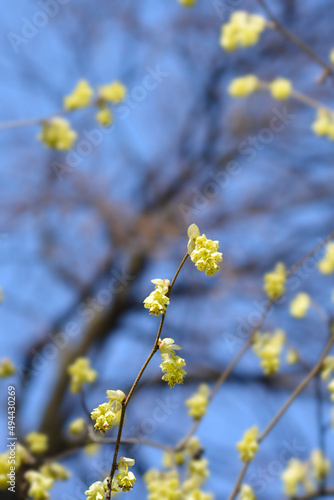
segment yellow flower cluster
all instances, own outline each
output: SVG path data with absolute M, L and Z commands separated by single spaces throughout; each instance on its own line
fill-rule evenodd
M 167 279 L 155 279 L 150 281 L 155 285 L 155 289 L 150 294 L 143 302 L 145 308 L 149 309 L 149 313 L 154 315 L 165 314 L 167 307 L 169 303 L 169 299 L 167 295 L 169 289 L 170 281 Z
M 122 83 L 118 81 L 113 82 L 103 86 L 99 88 L 98 94 L 97 105 L 100 108 L 95 117 L 99 124 L 103 126 L 109 126 L 113 121 L 113 114 L 106 103 L 117 104 L 124 100 L 126 93 L 126 88 Z
M 287 364 L 288 364 L 292 365 L 297 363 L 299 360 L 299 356 L 296 350 L 290 348 L 287 353 L 286 360 Z
M 90 367 L 90 360 L 84 357 L 80 357 L 75 360 L 75 362 L 68 367 L 68 373 L 70 376 L 70 391 L 75 394 L 81 392 L 84 383 L 93 383 L 97 376 L 97 372 Z
M 231 96 L 236 97 L 244 97 L 251 94 L 255 92 L 259 89 L 259 82 L 258 78 L 254 75 L 251 74 L 240 77 L 234 79 L 229 86 L 228 91 Z
M 148 492 L 148 500 L 170 499 L 181 500 L 182 498 L 182 493 L 180 487 L 180 482 L 178 473 L 175 469 L 167 472 L 161 472 L 155 469 L 151 469 L 144 474 L 144 479 Z
M 175 350 L 183 349 L 179 346 L 174 344 L 174 340 L 170 338 L 166 338 L 159 341 L 159 348 L 162 360 L 160 367 L 164 374 L 162 380 L 166 381 L 170 387 L 174 387 L 175 384 L 179 384 L 183 383 L 183 378 L 186 374 L 186 372 L 182 367 L 186 365 L 185 360 L 179 356 L 175 355 Z
M 3 358 L 0 362 L 0 378 L 5 378 L 10 376 L 16 373 L 16 369 L 14 365 L 11 360 L 7 358 Z
M 113 121 L 113 116 L 111 111 L 108 106 L 104 103 L 100 103 L 102 104 L 98 104 L 99 110 L 96 114 L 95 117 L 97 121 L 100 125 L 105 127 L 110 125 Z
M 330 274 L 334 272 L 334 243 L 332 242 L 331 242 L 326 245 L 325 254 L 323 258 L 318 263 L 318 268 L 321 273 L 327 275 L 325 274 Z
M 115 481 L 113 484 L 113 490 L 119 491 L 121 490 L 125 492 L 129 491 L 132 489 L 136 479 L 133 473 L 129 471 L 129 467 L 132 467 L 135 463 L 136 460 L 124 457 L 120 457 L 118 461 L 118 473 L 115 477 Z
M 327 136 L 330 140 L 334 140 L 334 114 L 324 109 L 319 109 L 317 112 L 316 120 L 313 122 L 312 127 L 313 132 L 318 136 Z
M 107 429 L 110 429 L 113 425 L 117 425 L 119 422 L 120 413 L 122 409 L 122 404 L 126 398 L 125 394 L 120 390 L 106 390 L 108 401 L 100 405 L 91 412 L 91 418 L 96 421 L 94 427 L 96 430 L 100 430 L 100 432 L 105 433 Z
M 46 500 L 50 498 L 49 490 L 53 487 L 54 482 L 52 478 L 44 475 L 37 471 L 30 470 L 25 473 L 25 478 L 29 486 L 28 493 L 29 497 L 30 497 L 34 500 Z
M 69 430 L 70 434 L 74 435 L 78 435 L 83 433 L 86 428 L 86 423 L 84 418 L 77 418 L 71 422 L 69 426 Z
M 143 476 L 149 493 L 148 500 L 158 500 L 162 499 L 175 500 L 213 500 L 213 496 L 202 491 L 201 488 L 209 475 L 207 460 L 201 457 L 202 452 L 202 448 L 197 437 L 192 437 L 188 442 L 182 455 L 182 460 L 177 461 L 168 459 L 167 467 L 173 469 L 166 472 L 161 472 L 154 469 L 150 470 Z M 186 461 L 187 459 L 187 475 L 183 483 L 181 483 L 177 470 L 173 468 L 174 464 L 181 465 Z
M 309 295 L 305 293 L 300 293 L 295 296 L 295 298 L 291 301 L 290 306 L 290 314 L 294 317 L 299 319 L 304 318 L 311 304 L 311 299 Z
M 242 484 L 240 488 L 240 491 L 239 500 L 256 500 L 256 497 L 254 491 L 250 486 L 246 484 Z
M 248 462 L 254 459 L 255 455 L 258 450 L 258 443 L 257 439 L 258 437 L 259 431 L 257 426 L 253 426 L 244 433 L 242 441 L 238 442 L 236 446 L 238 451 L 240 452 L 240 460 L 245 461 L 243 462 Z
M 276 330 L 272 333 L 262 333 L 264 334 L 257 333 L 254 337 L 253 345 L 253 349 L 261 361 L 261 366 L 263 369 L 265 375 L 270 375 L 274 374 L 278 371 L 280 364 L 280 357 L 285 341 L 285 333 L 281 330 Z
M 25 473 L 25 478 L 29 486 L 28 495 L 34 500 L 46 500 L 50 498 L 49 490 L 53 487 L 54 481 L 59 480 L 65 480 L 69 478 L 70 474 L 65 467 L 60 464 L 56 462 L 52 462 L 44 465 L 40 467 L 38 471 L 30 470 Z
M 232 14 L 228 23 L 223 24 L 221 33 L 220 44 L 225 51 L 233 51 L 240 47 L 247 47 L 256 44 L 259 40 L 261 34 L 265 29 L 267 25 L 266 21 L 262 16 L 242 11 L 237 11 Z
M 191 260 L 195 263 L 196 266 L 199 271 L 204 271 L 209 277 L 216 273 L 219 269 L 218 263 L 223 261 L 222 252 L 218 252 L 219 246 L 219 242 L 207 239 L 205 234 L 193 236 L 197 231 L 194 232 L 194 227 L 197 228 L 199 234 L 198 226 L 192 225 L 188 230 L 188 235 L 190 239 L 188 246 L 188 254 L 191 249 L 190 256 Z M 192 237 L 189 236 L 190 233 Z
M 35 432 L 32 432 L 26 436 L 25 440 L 31 453 L 36 454 L 43 454 L 48 448 L 48 436 L 44 434 Z
M 49 462 L 39 467 L 39 471 L 41 474 L 54 480 L 65 480 L 72 476 L 71 475 L 67 469 L 62 465 L 57 462 Z
M 286 278 L 286 269 L 283 263 L 277 263 L 275 270 L 271 272 L 264 275 L 264 289 L 271 300 L 276 300 L 280 298 L 284 294 L 285 290 Z
M 330 471 L 331 467 L 330 461 L 324 457 L 323 453 L 320 449 L 316 449 L 311 452 L 310 461 L 312 469 L 312 475 L 316 482 L 320 482 L 327 476 Z
M 13 456 L 9 450 L 6 452 L 0 455 L 0 489 L 8 489 L 8 476 L 11 471 L 11 467 L 15 466 L 16 473 L 23 463 L 28 463 L 30 459 L 29 454 L 25 448 L 21 444 L 17 443 L 15 447 L 15 453 Z
M 44 143 L 48 147 L 59 150 L 64 151 L 68 150 L 72 148 L 74 143 L 77 138 L 77 133 L 71 129 L 70 123 L 66 119 L 59 117 L 55 117 L 49 120 L 43 121 L 42 126 L 42 132 L 38 135 L 38 139 Z
M 107 491 L 108 487 L 108 479 L 106 478 L 103 482 L 99 481 L 95 482 L 91 485 L 90 485 L 89 489 L 84 492 L 87 496 L 87 500 L 103 500 Z
M 325 457 L 320 449 L 316 449 L 311 452 L 309 462 L 302 462 L 299 460 L 294 458 L 290 460 L 287 467 L 283 473 L 282 478 L 284 486 L 284 492 L 289 496 L 295 496 L 301 486 L 309 493 L 317 489 L 314 483 L 321 483 L 330 471 L 331 466 L 329 460 Z
M 292 84 L 290 80 L 282 78 L 277 78 L 269 84 L 269 89 L 272 97 L 278 100 L 284 100 L 291 96 L 292 90 Z
M 70 111 L 88 106 L 94 93 L 93 89 L 90 87 L 89 83 L 85 80 L 79 80 L 75 88 L 72 93 L 64 98 L 64 108 Z
M 99 110 L 96 115 L 96 119 L 100 125 L 107 126 L 111 124 L 113 120 L 113 115 L 107 104 L 116 104 L 124 100 L 126 93 L 126 89 L 122 83 L 118 81 L 114 81 L 99 88 L 97 99 L 93 101 L 94 90 L 86 80 L 79 80 L 72 93 L 64 97 L 64 111 L 72 111 L 77 109 L 86 107 L 93 104 L 98 106 Z M 68 150 L 72 148 L 76 140 L 78 135 L 71 127 L 69 121 L 61 117 L 56 116 L 48 120 L 42 121 L 42 129 L 37 138 L 44 143 L 48 147 L 62 151 Z
M 196 0 L 179 0 L 180 4 L 184 6 L 185 7 L 191 7 L 195 5 L 196 4 Z
M 282 474 L 282 479 L 284 486 L 284 493 L 289 496 L 294 496 L 297 492 L 300 485 L 303 485 L 308 491 L 310 484 L 307 478 L 307 464 L 302 463 L 301 461 L 293 457 L 289 462 L 287 467 Z
M 98 98 L 105 101 L 115 104 L 119 103 L 125 98 L 126 94 L 126 88 L 120 81 L 115 81 L 111 83 L 103 86 L 99 88 L 98 94 Z
M 191 397 L 187 399 L 185 403 L 189 408 L 189 415 L 197 420 L 201 419 L 206 413 L 209 400 L 209 394 L 210 390 L 208 384 L 201 384 L 199 387 L 198 392 Z
M 321 373 L 321 376 L 323 380 L 327 380 L 331 377 L 332 373 L 334 370 L 334 356 L 327 356 L 324 361 Z M 327 387 L 331 394 L 331 400 L 334 401 L 334 377 L 330 382 L 327 386 Z
M 165 452 L 163 455 L 163 461 L 162 459 L 163 466 L 164 468 L 169 469 L 173 467 L 174 463 L 179 466 L 184 464 L 185 460 L 185 458 L 183 452 Z
M 331 64 L 334 65 L 334 50 L 333 48 L 330 52 L 329 57 Z

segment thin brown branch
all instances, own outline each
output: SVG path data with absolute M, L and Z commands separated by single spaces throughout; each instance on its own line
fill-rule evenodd
M 320 358 L 313 368 L 309 373 L 290 396 L 286 402 L 274 417 L 258 438 L 258 443 L 261 443 L 277 423 L 292 403 L 299 395 L 309 383 L 313 378 L 320 370 L 322 366 L 323 362 L 325 358 L 329 352 L 334 342 L 334 336 L 332 335 L 324 350 Z M 239 475 L 236 482 L 232 492 L 228 500 L 233 500 L 237 494 L 239 490 L 240 486 L 248 468 L 249 462 L 245 462 Z
M 318 79 L 319 83 L 323 81 L 326 76 L 329 76 L 333 74 L 333 68 L 325 61 L 310 47 L 298 37 L 284 26 L 276 17 L 268 6 L 265 0 L 258 0 L 259 5 L 263 8 L 272 23 L 272 27 L 281 33 L 283 36 L 294 44 L 302 51 L 312 60 L 323 68 L 325 76 L 322 76 L 322 80 Z
M 159 343 L 160 335 L 163 327 L 166 311 L 162 316 L 157 334 L 155 340 L 154 345 L 149 355 L 144 363 L 131 388 L 125 400 L 122 405 L 122 410 L 118 433 L 116 440 L 115 449 L 111 469 L 108 480 L 108 488 L 106 493 L 105 500 L 110 500 L 111 496 L 111 488 L 114 475 L 117 468 L 118 458 L 118 453 L 121 442 L 122 432 L 124 420 L 125 412 L 131 398 L 147 366 L 152 358 L 159 348 Z M 169 287 L 167 296 L 169 296 L 177 278 L 188 256 L 188 252 L 182 260 L 177 270 Z
M 209 396 L 209 401 L 211 401 L 214 396 L 222 385 L 230 375 L 236 365 L 252 344 L 255 333 L 260 329 L 269 311 L 274 303 L 270 300 L 268 300 L 262 314 L 257 323 L 253 328 L 249 338 L 247 341 L 218 379 Z M 315 255 L 320 249 L 324 247 L 327 242 L 334 238 L 334 230 L 301 259 L 287 271 L 287 277 L 289 277 L 295 273 L 307 260 Z M 174 447 L 176 451 L 183 449 L 189 440 L 195 433 L 202 420 L 195 420 L 191 428 L 184 438 Z

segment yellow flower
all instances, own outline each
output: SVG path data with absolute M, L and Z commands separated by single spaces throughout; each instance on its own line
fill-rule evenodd
M 323 364 L 321 372 L 321 376 L 323 380 L 328 380 L 334 370 L 334 356 L 327 356 L 324 361 Z
M 41 454 L 45 452 L 48 448 L 48 436 L 44 434 L 35 432 L 30 432 L 25 438 L 25 440 L 27 444 L 30 451 L 35 454 Z
M 87 499 L 85 500 L 103 500 L 105 497 L 106 492 L 108 488 L 108 484 L 107 477 L 103 482 L 99 481 L 95 482 L 90 486 L 88 490 L 85 491 L 85 495 L 87 495 Z
M 155 279 L 150 281 L 155 284 L 155 288 L 153 292 L 151 292 L 149 296 L 143 301 L 145 308 L 149 309 L 149 313 L 154 315 L 165 314 L 169 300 L 168 296 L 166 295 L 169 289 L 170 280 L 166 279 L 162 280 L 163 279 Z
M 91 412 L 91 418 L 96 421 L 94 427 L 96 430 L 100 430 L 100 432 L 105 433 L 107 429 L 109 429 L 117 423 L 117 415 L 122 409 L 122 404 L 126 397 L 124 393 L 120 390 L 115 391 L 107 390 L 107 397 L 110 401 L 104 403 L 100 405 Z
M 242 11 L 235 11 L 232 15 L 228 23 L 223 24 L 221 32 L 220 44 L 225 51 L 233 51 L 240 47 L 247 47 L 257 43 L 261 34 L 267 25 L 266 21 L 262 16 L 249 14 L 248 12 Z
M 258 333 L 255 335 L 253 343 L 253 350 L 258 356 L 261 360 L 261 366 L 263 369 L 265 375 L 271 375 L 277 372 L 279 368 L 280 364 L 280 357 L 285 341 L 285 335 L 283 331 L 278 329 L 279 330 L 275 330 L 273 334 L 267 333 L 262 334 Z
M 218 263 L 223 261 L 222 252 L 218 252 L 219 246 L 219 242 L 207 239 L 204 233 L 200 236 L 196 237 L 195 242 L 195 248 L 190 255 L 191 260 L 195 263 L 196 266 L 199 271 L 204 271 L 208 276 L 212 276 L 214 274 L 219 271 Z
M 185 460 L 184 454 L 181 452 L 165 452 L 163 455 L 163 460 L 162 460 L 164 468 L 169 469 L 171 469 L 175 463 L 176 465 L 180 465 L 184 464 Z
M 95 117 L 98 123 L 102 126 L 109 126 L 113 121 L 113 116 L 111 111 L 107 106 L 103 106 L 96 114 Z
M 196 0 L 179 0 L 180 3 L 185 7 L 191 7 L 195 5 L 196 4 Z
M 284 100 L 290 97 L 292 90 L 292 86 L 291 82 L 287 79 L 282 78 L 278 78 L 271 82 L 269 86 L 269 87 L 272 97 L 279 100 Z
M 288 364 L 292 365 L 297 363 L 299 360 L 299 356 L 297 352 L 293 349 L 289 349 L 287 353 L 286 360 L 287 364 Z
M 238 442 L 236 447 L 240 454 L 240 459 L 245 462 L 249 462 L 249 461 L 253 460 L 255 455 L 258 450 L 258 444 L 257 440 L 259 432 L 257 425 L 247 430 L 244 434 L 242 441 Z
M 81 392 L 84 383 L 93 383 L 97 376 L 97 372 L 90 367 L 90 360 L 84 357 L 80 357 L 75 360 L 75 362 L 68 367 L 68 372 L 70 376 L 70 388 L 71 392 L 75 394 Z
M 290 314 L 294 317 L 299 319 L 305 317 L 306 314 L 310 306 L 311 302 L 310 296 L 308 294 L 304 293 L 300 293 L 295 296 L 295 298 L 291 301 L 290 306 Z
M 53 480 L 50 478 L 41 474 L 40 472 L 30 470 L 25 473 L 25 478 L 29 484 L 28 495 L 34 500 L 45 500 L 49 499 L 50 495 L 48 490 L 53 487 Z
M 201 486 L 206 480 L 209 475 L 208 464 L 208 463 L 207 459 L 203 458 L 201 458 L 191 459 L 188 465 L 188 471 L 190 478 L 194 480 L 197 485 L 197 486 Z
M 69 471 L 62 465 L 56 462 L 50 462 L 43 465 L 39 468 L 39 472 L 45 477 L 49 477 L 53 480 L 65 480 L 72 476 L 71 475 Z
M 151 469 L 144 474 L 144 479 L 148 492 L 148 500 L 168 499 L 179 500 L 183 498 L 180 487 L 180 483 L 179 476 L 177 470 L 173 470 L 166 472 L 161 472 L 155 469 Z
M 82 433 L 83 433 L 86 428 L 86 423 L 84 418 L 77 418 L 71 422 L 69 426 L 69 430 L 70 434 L 74 435 L 78 435 Z
M 256 497 L 254 491 L 250 486 L 246 484 L 242 484 L 240 488 L 240 493 L 239 500 L 256 500 Z
M 115 81 L 111 83 L 106 85 L 99 88 L 99 92 L 98 94 L 100 99 L 113 103 L 118 103 L 124 100 L 126 93 L 126 89 L 124 85 L 120 82 L 119 81 Z
M 88 443 L 84 448 L 84 453 L 89 456 L 94 456 L 98 454 L 101 448 L 101 445 L 97 443 Z
M 77 133 L 71 129 L 70 124 L 66 119 L 60 117 L 56 117 L 42 123 L 42 132 L 38 135 L 38 139 L 44 143 L 48 147 L 63 151 L 71 149 L 73 145 L 77 138 Z
M 287 468 L 283 471 L 282 476 L 282 480 L 284 484 L 284 493 L 289 496 L 294 496 L 297 492 L 300 485 L 308 486 L 307 473 L 307 466 L 297 459 L 293 458 L 289 462 Z
M 316 119 L 313 123 L 312 125 L 312 129 L 315 134 L 319 136 L 329 136 L 331 129 L 332 122 L 330 114 L 325 110 L 321 109 L 317 111 L 317 115 Z
M 209 386 L 206 384 L 201 384 L 199 387 L 198 392 L 191 397 L 187 399 L 185 403 L 189 408 L 189 415 L 195 419 L 201 419 L 205 414 L 207 410 L 207 406 L 209 401 Z
M 64 106 L 66 110 L 72 110 L 85 107 L 89 105 L 93 94 L 93 90 L 89 84 L 86 80 L 80 80 L 72 93 L 64 98 Z
M 249 74 L 245 76 L 234 79 L 231 83 L 228 89 L 229 94 L 234 97 L 243 97 L 253 93 L 257 91 L 259 87 L 259 82 L 258 78 L 254 75 Z
M 182 348 L 179 346 L 174 344 L 174 340 L 170 338 L 166 338 L 159 341 L 159 348 L 161 356 L 163 362 L 159 365 L 164 374 L 161 380 L 167 381 L 170 387 L 174 387 L 175 384 L 179 384 L 183 383 L 183 378 L 186 374 L 186 372 L 182 367 L 186 365 L 185 360 L 179 356 L 175 355 L 175 350 L 179 350 Z
M 330 465 L 330 461 L 324 457 L 323 452 L 319 449 L 315 449 L 317 450 L 312 451 L 310 459 L 311 464 L 312 468 L 312 474 L 315 480 L 319 482 L 320 482 L 327 476 L 329 472 L 331 467 Z
M 318 262 L 318 267 L 319 271 L 323 274 L 330 274 L 334 272 L 334 243 L 332 242 L 331 242 L 326 245 L 325 254 L 324 258 Z
M 273 271 L 264 275 L 264 289 L 271 300 L 277 300 L 282 296 L 285 291 L 286 275 L 286 271 L 285 267 L 283 263 L 278 263 Z
M 16 373 L 16 369 L 14 365 L 11 360 L 7 358 L 3 358 L 0 363 L 0 378 L 5 378 L 10 376 Z
M 198 437 L 194 436 L 192 436 L 188 441 L 186 445 L 185 450 L 186 454 L 191 458 L 193 458 L 202 454 L 203 450 L 203 449 Z
M 132 467 L 135 463 L 136 460 L 124 457 L 120 457 L 118 461 L 118 473 L 115 477 L 115 481 L 117 488 L 125 492 L 129 491 L 132 489 L 136 479 L 133 473 L 129 471 L 129 467 Z
M 332 49 L 329 56 L 330 61 L 333 66 L 334 64 L 334 49 Z

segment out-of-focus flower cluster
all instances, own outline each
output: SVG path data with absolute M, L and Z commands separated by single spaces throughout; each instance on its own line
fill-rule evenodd
M 285 342 L 285 333 L 281 330 L 277 329 L 272 333 L 261 333 L 257 332 L 254 336 L 253 345 L 253 349 L 257 356 L 260 358 L 261 362 L 260 364 L 263 369 L 265 375 L 270 375 L 274 374 L 278 371 L 280 364 L 280 358 Z
M 90 367 L 90 360 L 84 357 L 80 357 L 75 360 L 75 362 L 68 367 L 68 372 L 70 376 L 70 388 L 71 392 L 75 394 L 81 392 L 84 383 L 92 383 L 96 380 L 97 372 Z
M 126 89 L 122 83 L 118 81 L 114 81 L 109 84 L 103 86 L 98 89 L 96 97 L 94 99 L 94 90 L 86 80 L 80 80 L 71 93 L 64 97 L 64 112 L 69 112 L 90 106 L 95 106 L 99 109 L 95 116 L 98 123 L 102 126 L 109 126 L 113 121 L 113 115 L 109 105 L 116 105 L 125 99 L 126 93 Z M 48 147 L 63 151 L 69 150 L 73 147 L 78 135 L 71 127 L 70 121 L 60 116 L 56 116 L 42 121 L 42 129 L 37 138 Z
M 284 487 L 284 493 L 290 497 L 294 497 L 302 489 L 309 493 L 315 490 L 317 484 L 321 483 L 328 474 L 330 470 L 330 463 L 321 450 L 316 449 L 311 452 L 310 457 L 308 461 L 303 462 L 296 458 L 292 458 L 289 462 L 287 467 L 282 474 L 282 479 Z
M 159 500 L 163 498 L 177 500 L 213 500 L 213 496 L 201 490 L 209 475 L 208 461 L 202 457 L 203 450 L 197 437 L 192 437 L 188 442 L 183 452 L 171 455 L 165 456 L 163 461 L 165 466 L 168 470 L 164 471 L 160 471 L 156 469 L 151 469 L 145 474 L 144 478 L 148 492 L 148 500 Z M 174 467 L 174 465 L 181 467 L 180 471 Z
M 255 14 L 251 14 L 245 11 L 235 11 L 231 16 L 228 23 L 223 24 L 221 32 L 220 44 L 225 51 L 233 51 L 239 48 L 248 47 L 255 44 L 259 41 L 260 36 L 267 26 L 267 21 L 262 16 Z

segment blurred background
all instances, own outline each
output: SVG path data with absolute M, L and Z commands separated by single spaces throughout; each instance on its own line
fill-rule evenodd
M 39 126 L 2 130 L 0 205 L 0 282 L 5 300 L 0 304 L 1 357 L 10 357 L 19 368 L 16 377 L 1 381 L 1 452 L 5 452 L 7 382 L 17 386 L 17 434 L 20 438 L 37 429 L 50 435 L 49 456 L 60 454 L 73 445 L 67 429 L 69 421 L 84 414 L 79 397 L 69 393 L 66 368 L 78 356 L 88 356 L 99 375 L 96 383 L 85 391 L 87 406 L 91 409 L 104 401 L 106 388 L 128 390 L 151 348 L 160 319 L 149 315 L 141 303 L 152 289 L 151 279 L 172 277 L 186 251 L 188 225 L 195 222 L 209 238 L 218 239 L 225 259 L 220 272 L 211 278 L 199 273 L 189 259 L 174 288 L 163 334 L 182 346 L 188 374 L 183 385 L 170 389 L 161 379 L 159 355 L 152 361 L 128 409 L 124 433 L 127 437 L 135 436 L 174 445 L 193 424 L 183 403 L 204 380 L 211 386 L 244 343 L 265 302 L 261 276 L 282 260 L 289 268 L 333 230 L 334 182 L 332 142 L 313 135 L 314 111 L 294 101 L 273 101 L 265 92 L 235 101 L 226 92 L 232 78 L 252 72 L 265 81 L 280 76 L 293 80 L 294 88 L 332 107 L 333 83 L 330 77 L 321 85 L 315 83 L 322 69 L 275 30 L 266 30 L 256 46 L 226 54 L 219 45 L 221 26 L 236 8 L 263 14 L 256 0 L 199 1 L 194 8 L 184 9 L 176 0 L 106 1 L 72 0 L 56 2 L 58 9 L 42 27 L 32 29 L 30 23 L 42 9 L 42 1 L 8 1 L 1 15 L 1 122 L 50 116 L 62 107 L 62 100 L 82 77 L 95 86 L 117 79 L 127 85 L 128 98 L 115 112 L 114 126 L 102 132 L 90 108 L 75 112 L 69 118 L 86 147 L 77 146 L 69 153 L 51 151 L 36 139 Z M 213 401 L 198 431 L 212 472 L 204 489 L 220 500 L 228 497 L 241 466 L 235 446 L 246 429 L 255 424 L 263 430 L 305 373 L 303 366 L 282 364 L 280 372 L 272 378 L 264 377 L 257 358 L 251 351 L 240 361 Z M 328 425 L 330 418 L 330 402 L 325 386 L 322 397 L 316 396 L 316 384 L 312 382 L 265 440 L 246 477 L 261 499 L 283 498 L 280 475 L 291 455 L 304 460 L 319 443 L 319 416 Z M 312 309 L 305 320 L 299 321 L 290 317 L 287 305 L 296 292 L 308 292 L 330 314 L 334 312 L 331 300 L 332 277 L 321 277 L 314 264 L 302 268 L 297 284 L 267 317 L 262 331 L 284 328 L 290 342 L 310 365 L 316 361 L 324 347 L 328 332 L 323 319 Z M 282 22 L 326 60 L 333 45 L 334 2 L 324 0 L 272 0 L 267 3 Z M 110 468 L 114 445 L 104 445 L 93 458 L 80 450 L 62 460 L 72 473 L 70 481 L 57 483 L 51 492 L 51 499 L 81 499 L 90 483 L 104 478 Z M 121 454 L 137 459 L 134 471 L 138 479 L 131 498 L 144 499 L 147 492 L 140 476 L 150 467 L 161 467 L 161 452 L 145 446 L 121 447 Z M 326 446 L 333 458 L 333 431 L 326 432 Z M 274 117 L 284 117 L 279 132 L 269 128 Z M 163 418 L 156 419 L 156 407 L 163 408 Z

